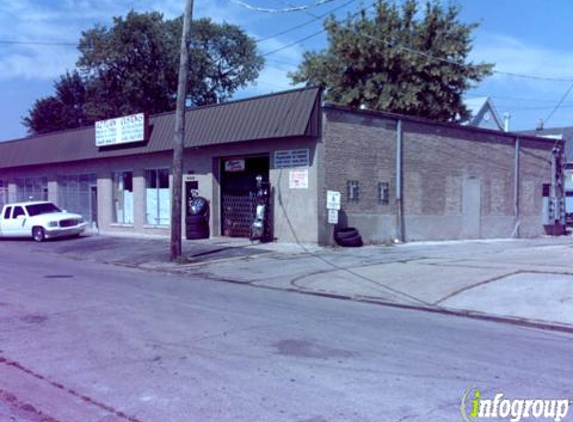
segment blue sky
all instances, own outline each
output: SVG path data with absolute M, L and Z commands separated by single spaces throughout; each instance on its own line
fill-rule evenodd
M 458 0 L 462 7 L 461 17 L 464 22 L 476 22 L 481 25 L 474 33 L 474 48 L 471 55 L 472 60 L 496 63 L 496 70 L 540 77 L 535 79 L 496 74 L 468 93 L 468 97 L 491 96 L 500 114 L 507 112 L 512 113 L 511 128 L 517 130 L 534 128 L 539 118 L 546 118 L 573 82 L 573 41 L 571 25 L 573 21 L 573 2 L 566 0 Z M 150 0 L 146 1 L 112 0 L 0 0 L 0 141 L 25 136 L 25 129 L 20 122 L 36 99 L 52 93 L 54 80 L 68 69 L 73 69 L 78 56 L 75 46 L 20 44 L 9 44 L 4 42 L 51 41 L 76 43 L 82 30 L 92 28 L 96 23 L 109 24 L 112 16 L 124 15 L 131 9 L 142 11 L 158 10 L 171 17 L 181 14 L 186 0 Z M 321 29 L 321 20 L 316 20 L 310 24 L 280 36 L 274 37 L 258 44 L 262 54 L 287 46 L 279 52 L 267 56 L 267 64 L 257 83 L 237 94 L 235 98 L 272 92 L 291 88 L 286 72 L 295 69 L 305 50 L 325 47 L 325 35 L 311 38 L 301 44 L 289 45 Z M 337 0 L 304 12 L 281 14 L 268 14 L 251 11 L 229 0 L 195 0 L 195 18 L 208 16 L 217 21 L 225 21 L 242 26 L 255 39 L 266 38 L 296 25 L 314 19 L 310 14 L 319 15 L 345 4 L 350 0 Z M 550 120 L 545 127 L 573 125 L 573 91 Z M 279 8 L 314 3 L 316 0 L 246 0 L 250 5 Z M 336 11 L 336 15 L 342 17 L 374 2 L 358 0 Z M 571 82 L 546 80 L 542 78 L 571 79 Z

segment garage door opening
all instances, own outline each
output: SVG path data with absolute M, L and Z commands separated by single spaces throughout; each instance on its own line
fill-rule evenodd
M 251 225 L 253 221 L 255 210 L 255 196 L 257 189 L 257 176 L 261 176 L 264 184 L 269 182 L 269 155 L 259 156 L 221 159 L 221 232 L 223 236 L 236 237 L 249 237 Z

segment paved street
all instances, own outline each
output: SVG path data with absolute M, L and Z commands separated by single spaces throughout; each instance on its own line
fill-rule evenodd
M 510 397 L 572 397 L 573 360 L 571 335 L 497 323 L 300 294 L 248 285 L 215 282 L 190 268 L 183 274 L 168 274 L 62 257 L 33 250 L 74 245 L 57 242 L 35 245 L 28 242 L 0 241 L 0 415 L 2 420 L 24 422 L 91 422 L 130 421 L 134 422 L 209 421 L 284 421 L 307 422 L 360 421 L 460 421 L 459 401 L 466 388 L 479 387 L 485 397 L 501 391 Z

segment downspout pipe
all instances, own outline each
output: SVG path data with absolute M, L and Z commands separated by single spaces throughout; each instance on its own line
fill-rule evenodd
M 402 187 L 402 161 L 403 152 L 402 150 L 403 138 L 402 119 L 397 120 L 396 133 L 396 162 L 395 166 L 396 170 L 396 190 L 395 194 L 396 198 L 396 242 L 405 242 L 404 229 Z
M 519 137 L 515 137 L 515 148 L 514 171 L 514 208 L 515 224 L 513 234 L 512 232 L 512 237 L 516 238 L 520 237 L 519 229 L 520 225 L 520 166 L 520 141 Z

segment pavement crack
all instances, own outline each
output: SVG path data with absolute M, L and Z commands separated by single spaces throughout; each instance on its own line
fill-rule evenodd
M 518 270 L 506 273 L 501 275 L 485 280 L 479 282 L 471 285 L 460 288 L 443 297 L 434 303 L 435 306 L 439 306 L 439 305 L 447 300 L 464 292 L 480 286 L 494 282 L 515 275 L 521 274 L 525 272 L 521 270 Z
M 129 415 L 111 406 L 90 397 L 65 386 L 63 384 L 50 380 L 44 376 L 30 369 L 23 366 L 23 365 L 16 361 L 0 356 L 0 364 L 15 368 L 37 379 L 50 385 L 55 388 L 64 392 L 84 402 L 99 408 L 123 420 L 130 422 L 144 422 L 134 416 Z

